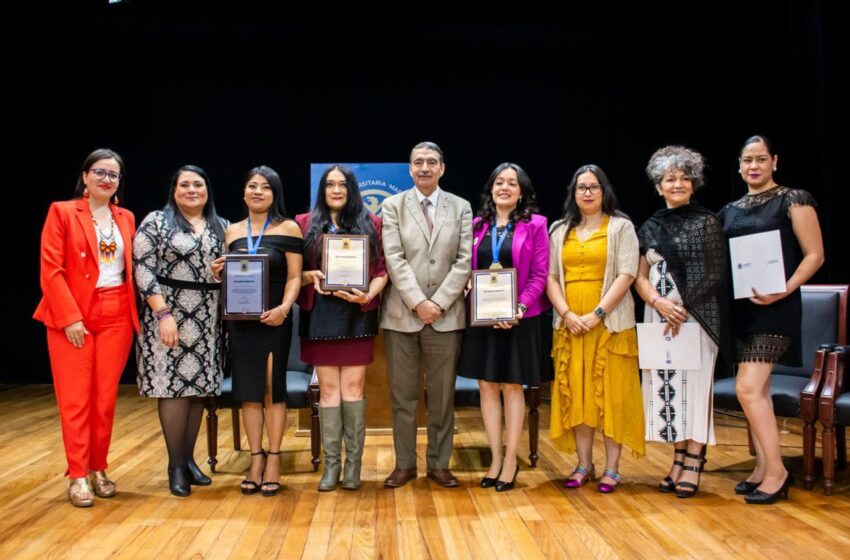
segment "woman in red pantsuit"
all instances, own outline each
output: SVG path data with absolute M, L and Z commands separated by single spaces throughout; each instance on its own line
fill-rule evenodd
M 47 326 L 47 339 L 68 467 L 65 474 L 71 478 L 67 497 L 77 507 L 92 506 L 94 494 L 105 499 L 116 494 L 116 484 L 106 477 L 107 457 L 111 436 L 118 383 L 127 360 L 134 333 L 138 328 L 135 292 L 132 277 L 132 239 L 135 228 L 134 215 L 127 210 L 117 207 L 124 167 L 121 157 L 110 149 L 98 149 L 91 153 L 83 164 L 73 200 L 52 203 L 42 232 L 40 281 L 43 297 L 33 317 Z

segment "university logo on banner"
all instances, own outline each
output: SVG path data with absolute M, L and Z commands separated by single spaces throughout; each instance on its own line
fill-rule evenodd
M 353 171 L 357 179 L 364 205 L 373 215 L 380 216 L 383 200 L 388 197 L 413 188 L 413 182 L 409 172 L 409 165 L 405 163 L 342 163 Z M 324 163 L 311 163 L 310 183 L 311 195 L 310 204 L 312 209 L 315 205 L 321 177 L 328 166 L 334 164 Z

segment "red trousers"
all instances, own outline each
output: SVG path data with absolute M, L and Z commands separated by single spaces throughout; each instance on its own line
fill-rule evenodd
M 97 289 L 89 314 L 82 322 L 89 332 L 82 347 L 77 349 L 69 342 L 63 329 L 47 328 L 47 339 L 56 396 L 61 419 L 63 438 L 68 467 L 66 476 L 81 478 L 87 476 L 89 471 L 107 470 L 107 456 L 111 438 L 118 384 L 127 361 L 133 338 L 133 328 L 126 286 Z

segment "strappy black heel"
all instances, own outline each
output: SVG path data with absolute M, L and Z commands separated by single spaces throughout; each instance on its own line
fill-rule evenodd
M 260 491 L 260 485 L 262 484 L 262 480 L 258 483 L 247 478 L 240 483 L 241 490 L 242 495 L 250 495 L 255 494 Z M 251 456 L 261 455 L 265 458 L 267 453 L 261 449 L 260 451 L 255 453 L 251 452 Z
M 704 446 L 702 453 L 698 455 L 690 453 L 685 453 L 686 458 L 695 459 L 699 461 L 699 466 L 683 466 L 682 469 L 685 470 L 698 473 L 698 480 L 696 484 L 687 482 L 678 482 L 675 486 L 675 493 L 678 498 L 690 498 L 696 495 L 699 490 L 699 476 L 703 471 L 706 460 L 705 458 L 706 450 Z
M 658 486 L 659 491 L 663 493 L 671 493 L 675 492 L 676 483 L 670 476 L 666 476 Z M 674 449 L 674 457 L 673 466 L 684 467 L 684 462 L 681 460 L 677 460 L 676 457 L 687 455 L 686 449 Z
M 265 481 L 261 483 L 261 492 L 264 497 L 272 497 L 276 495 L 279 491 L 281 487 L 281 483 L 279 482 Z M 281 451 L 274 452 L 269 450 L 266 454 L 271 455 L 279 456 L 281 453 Z

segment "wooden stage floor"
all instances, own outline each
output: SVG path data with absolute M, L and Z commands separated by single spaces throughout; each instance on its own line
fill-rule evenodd
M 171 496 L 167 489 L 166 456 L 154 400 L 139 398 L 133 386 L 121 386 L 109 473 L 118 485 L 119 495 L 87 509 L 72 508 L 65 496 L 64 462 L 57 410 L 50 385 L 0 386 L 0 559 L 23 558 L 264 558 L 470 558 L 727 558 L 802 559 L 850 557 L 850 476 L 840 472 L 834 497 L 823 496 L 818 485 L 810 492 L 794 486 L 789 501 L 766 507 L 747 506 L 731 489 L 752 465 L 740 419 L 717 415 L 718 446 L 710 449 L 699 496 L 685 501 L 655 489 L 673 459 L 669 446 L 650 444 L 647 456 L 637 461 L 626 452 L 621 463 L 624 485 L 614 495 L 600 495 L 592 484 L 578 490 L 563 489 L 561 482 L 574 465 L 574 458 L 557 452 L 548 442 L 548 407 L 543 406 L 539 466 L 533 470 L 527 466 L 527 437 L 522 442 L 522 466 L 516 490 L 502 494 L 477 487 L 489 455 L 478 409 L 459 409 L 452 468 L 463 484 L 459 489 L 441 489 L 423 477 L 399 490 L 385 490 L 381 483 L 394 464 L 391 436 L 367 437 L 362 491 L 316 492 L 319 475 L 310 469 L 309 438 L 294 436 L 295 414 L 291 411 L 282 460 L 284 491 L 274 498 L 241 495 L 237 487 L 249 462 L 248 451 L 232 451 L 230 413 L 220 414 L 219 470 L 211 487 L 197 488 L 185 500 Z M 781 424 L 783 453 L 797 478 L 802 479 L 800 423 Z M 195 453 L 199 464 L 206 462 L 204 427 Z M 424 474 L 424 437 L 419 437 L 420 474 Z M 594 460 L 601 469 L 602 445 L 598 437 Z

